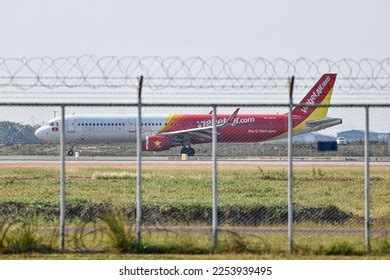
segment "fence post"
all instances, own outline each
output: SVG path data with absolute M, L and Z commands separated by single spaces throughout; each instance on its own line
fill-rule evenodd
M 65 192 L 65 179 L 66 181 L 65 174 L 65 159 L 66 155 L 65 152 L 66 138 L 65 115 L 65 107 L 63 104 L 61 107 L 61 119 L 60 142 L 60 156 L 61 160 L 60 177 L 60 245 L 61 251 L 65 251 L 65 206 L 66 208 L 65 199 L 66 199 Z
M 293 248 L 293 210 L 294 212 L 293 205 L 293 115 L 292 117 L 293 99 L 294 76 L 293 75 L 289 81 L 289 101 L 288 124 L 288 252 L 292 254 Z
M 370 171 L 369 166 L 370 168 L 369 161 L 370 161 L 369 154 L 369 107 L 365 105 L 365 135 L 364 133 L 365 141 L 365 241 L 367 254 L 371 252 L 371 231 L 370 226 L 371 228 L 370 219 Z
M 217 165 L 217 107 L 213 105 L 212 122 L 212 205 L 212 245 L 214 250 L 217 246 L 218 238 L 218 188 Z
M 137 242 L 141 242 L 142 234 L 142 153 L 142 121 L 141 116 L 142 100 L 142 96 L 143 76 L 140 76 L 138 80 L 138 93 L 137 116 L 137 123 L 136 127 L 137 133 L 137 142 L 136 146 L 137 160 L 137 180 L 136 201 L 136 228 Z

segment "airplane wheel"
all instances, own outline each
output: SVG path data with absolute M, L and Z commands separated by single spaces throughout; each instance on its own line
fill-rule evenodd
M 67 153 L 68 156 L 73 156 L 74 155 L 74 151 L 73 150 L 69 150 Z
M 187 155 L 190 156 L 194 156 L 195 154 L 195 149 L 191 148 L 188 148 L 187 151 Z

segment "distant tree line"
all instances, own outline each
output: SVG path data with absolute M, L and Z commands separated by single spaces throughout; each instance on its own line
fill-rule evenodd
M 35 136 L 34 132 L 39 126 L 26 125 L 14 122 L 6 121 L 0 121 L 0 144 L 6 145 L 21 144 L 35 144 L 40 143 L 40 140 Z

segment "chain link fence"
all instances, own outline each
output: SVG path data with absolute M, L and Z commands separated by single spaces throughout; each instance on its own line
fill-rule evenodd
M 27 217 L 34 212 L 46 232 L 56 227 L 61 216 L 61 227 L 54 239 L 61 237 L 61 248 L 80 250 L 107 250 L 111 224 L 106 217 L 117 210 L 131 229 L 129 233 L 155 251 L 201 253 L 211 249 L 223 251 L 269 253 L 286 251 L 290 242 L 293 251 L 323 254 L 375 252 L 388 253 L 388 229 L 390 218 L 389 184 L 390 176 L 389 128 L 383 120 L 388 117 L 388 92 L 390 85 L 390 59 L 377 60 L 369 59 L 313 60 L 302 58 L 295 61 L 237 58 L 226 60 L 216 57 L 212 58 L 106 57 L 83 56 L 83 57 L 15 59 L 4 58 L 0 60 L 1 114 L 0 139 L 1 179 L 0 184 L 2 218 L 13 216 Z M 191 143 L 196 152 L 194 157 L 183 157 L 181 144 L 160 152 L 137 151 L 136 123 L 129 141 L 114 143 L 88 143 L 75 145 L 76 156 L 67 156 L 60 169 L 61 151 L 67 153 L 70 145 L 44 144 L 33 133 L 54 116 L 59 118 L 63 107 L 66 116 L 100 115 L 118 117 L 131 114 L 137 121 L 137 108 L 141 108 L 142 134 L 152 136 L 157 132 L 158 120 L 148 120 L 148 116 L 184 114 L 203 114 L 211 127 L 214 109 L 227 119 L 236 108 L 240 108 L 238 116 L 250 118 L 252 114 L 265 113 L 268 117 L 283 116 L 284 137 L 270 142 L 243 142 L 239 135 L 234 143 L 218 141 L 213 149 L 211 132 L 202 136 L 208 138 L 207 143 Z M 328 72 L 338 73 L 332 100 L 329 106 L 329 116 L 343 119 L 341 125 L 311 133 L 294 136 L 292 146 L 293 165 L 292 174 L 292 204 L 288 206 L 289 166 L 287 133 L 288 123 L 288 78 L 293 75 L 297 76 L 292 103 L 296 106 L 322 74 Z M 128 129 L 123 123 L 92 119 L 78 124 L 82 130 L 94 127 L 97 138 L 106 129 Z M 319 142 L 337 142 L 341 137 L 345 139 L 335 150 L 320 150 Z M 369 182 L 365 173 L 365 143 L 369 145 L 370 165 Z M 66 205 L 59 206 L 59 179 L 62 174 Z M 138 80 L 139 75 L 145 75 L 141 100 L 137 99 Z M 369 142 L 365 141 L 365 109 L 369 114 Z M 289 224 L 289 206 L 293 207 L 293 223 Z M 175 125 L 185 127 L 180 120 Z M 258 131 L 269 128 L 258 126 Z

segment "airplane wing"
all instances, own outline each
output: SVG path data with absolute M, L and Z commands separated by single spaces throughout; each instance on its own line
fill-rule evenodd
M 176 141 L 181 143 L 184 139 L 189 140 L 195 140 L 202 141 L 211 140 L 212 136 L 212 130 L 213 126 L 208 126 L 204 127 L 194 128 L 188 129 L 168 132 L 164 132 L 157 135 L 173 137 L 172 138 Z M 229 117 L 225 123 L 217 125 L 217 129 L 218 129 L 232 125 L 234 120 L 237 115 L 240 108 L 237 108 Z

